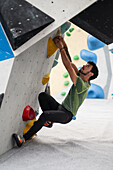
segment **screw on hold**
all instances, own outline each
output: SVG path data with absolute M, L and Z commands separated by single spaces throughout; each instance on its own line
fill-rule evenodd
M 63 74 L 63 77 L 66 78 L 69 76 L 69 73 L 67 72 Z
M 71 32 L 75 29 L 73 28 L 71 28 L 70 27 L 69 32 Z
M 64 96 L 66 95 L 66 92 L 62 92 L 61 95 Z
M 67 32 L 66 33 L 67 36 L 71 36 L 71 34 Z
M 65 81 L 64 84 L 65 86 L 69 85 L 69 81 Z
M 71 118 L 74 120 L 76 120 L 76 117 L 74 116 Z
M 76 54 L 73 58 L 74 60 L 78 60 L 79 58 L 78 54 L 77 56 Z

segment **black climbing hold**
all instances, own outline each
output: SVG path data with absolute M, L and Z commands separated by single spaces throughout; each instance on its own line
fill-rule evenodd
M 107 44 L 113 43 L 113 17 L 110 16 L 113 16 L 113 0 L 99 0 L 92 5 L 80 13 L 76 16 L 71 19 L 70 21 L 81 28 L 89 33 L 100 40 Z
M 42 30 L 54 21 L 54 19 L 49 16 L 31 4 L 24 0 L 3 0 L 5 1 L 0 1 L 0 20 L 8 37 L 13 49 L 15 50 L 31 38 Z

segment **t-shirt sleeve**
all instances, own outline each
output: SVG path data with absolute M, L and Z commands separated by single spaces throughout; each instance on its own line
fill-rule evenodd
M 75 87 L 76 86 L 77 93 L 79 94 L 87 90 L 88 90 L 89 86 L 90 86 L 89 82 L 86 82 L 82 80 L 78 75 L 76 81 Z

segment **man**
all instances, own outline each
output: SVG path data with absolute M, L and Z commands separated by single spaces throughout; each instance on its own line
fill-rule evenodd
M 94 63 L 90 61 L 80 69 L 80 72 L 77 68 L 76 65 L 75 65 L 71 62 L 71 58 L 69 54 L 67 46 L 64 40 L 61 36 L 57 36 L 57 37 L 53 39 L 56 45 L 60 50 L 62 61 L 69 74 L 73 84 L 71 88 L 64 101 L 60 104 L 52 97 L 44 92 L 40 93 L 39 96 L 39 100 L 40 106 L 43 112 L 38 119 L 26 134 L 21 137 L 19 135 L 15 134 L 13 134 L 13 137 L 18 147 L 22 146 L 23 143 L 29 139 L 43 127 L 45 122 L 49 123 L 49 127 L 52 127 L 52 122 L 56 123 L 60 123 L 64 124 L 69 123 L 76 114 L 78 109 L 83 102 L 87 95 L 88 89 L 90 87 L 90 83 L 89 81 L 96 78 L 98 75 L 98 69 L 95 63 Z

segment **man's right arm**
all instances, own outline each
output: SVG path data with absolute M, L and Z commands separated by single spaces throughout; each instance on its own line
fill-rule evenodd
M 74 85 L 75 84 L 76 84 L 77 75 L 74 69 L 73 68 L 71 63 L 68 57 L 64 48 L 62 48 L 61 51 L 61 55 L 62 61 L 69 74 L 71 79 Z

